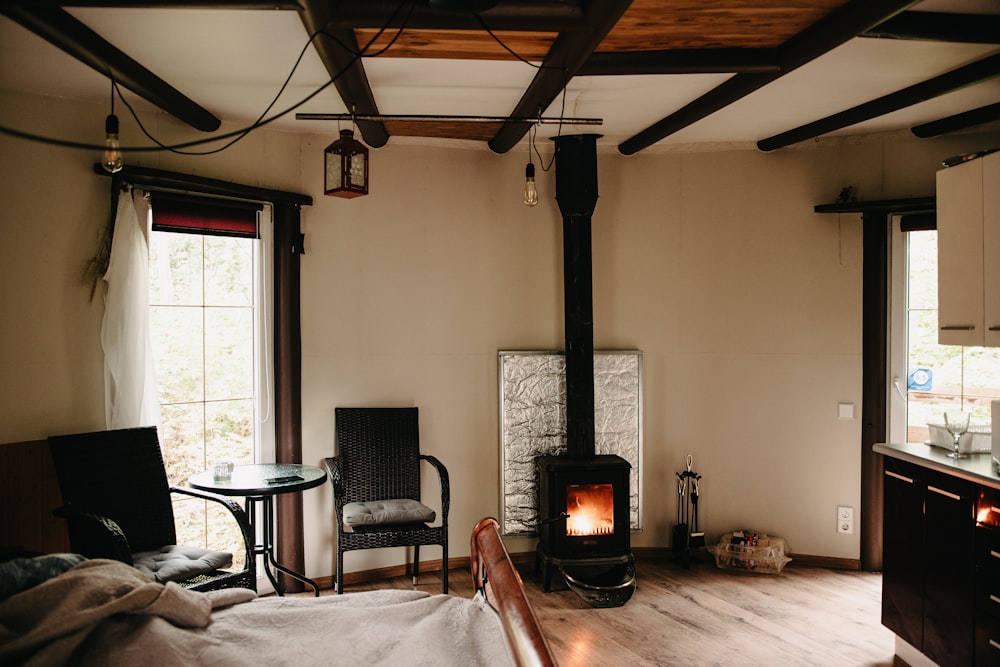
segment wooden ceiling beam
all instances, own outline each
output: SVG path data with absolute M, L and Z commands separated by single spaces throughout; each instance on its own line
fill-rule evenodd
M 858 36 L 872 38 L 884 38 L 906 40 L 922 40 L 957 43 L 1000 44 L 1000 15 L 994 14 L 985 15 L 914 11 L 907 11 L 899 14 Z
M 414 30 L 482 30 L 484 24 L 492 30 L 502 31 L 549 32 L 582 32 L 590 30 L 580 0 L 564 0 L 560 2 L 549 0 L 501 0 L 494 6 L 478 13 L 437 7 L 426 4 L 418 4 L 387 24 L 389 19 L 399 6 L 399 0 L 340 0 L 332 12 L 330 27 L 359 29 L 388 27 L 393 28 L 405 27 Z
M 219 119 L 114 46 L 69 13 L 58 7 L 0 3 L 0 12 L 68 54 L 137 94 L 182 121 L 201 131 L 210 132 L 217 130 L 222 123 Z
M 620 152 L 626 155 L 634 154 L 737 101 L 875 26 L 914 4 L 916 0 L 852 0 L 791 39 L 779 48 L 781 71 L 770 73 L 739 73 L 690 103 L 618 145 Z
M 922 124 L 911 128 L 911 132 L 916 136 L 922 138 L 929 138 L 966 129 L 987 123 L 1000 120 L 1000 103 L 995 103 Z
M 779 72 L 778 50 L 763 48 L 710 48 L 706 49 L 683 49 L 648 51 L 614 52 L 595 52 L 578 71 L 576 76 L 605 76 L 651 74 L 687 74 L 753 72 Z
M 369 115 L 380 115 L 380 113 L 360 57 L 361 49 L 351 28 L 332 28 L 334 10 L 331 3 L 324 0 L 301 0 L 300 18 L 308 34 L 314 36 L 313 45 L 332 80 L 348 112 Z M 374 120 L 357 121 L 357 126 L 366 144 L 374 148 L 382 147 L 388 142 L 389 134 L 383 122 Z
M 513 118 L 535 117 L 543 113 L 592 55 L 596 48 L 629 7 L 633 0 L 602 0 L 588 4 L 587 18 L 592 28 L 589 32 L 563 32 L 557 37 L 533 79 L 510 115 Z M 530 130 L 531 123 L 520 121 L 507 121 L 488 144 L 491 150 L 498 153 L 506 153 Z
M 759 141 L 756 146 L 762 151 L 770 151 L 809 139 L 917 104 L 967 86 L 1000 76 L 1000 52 L 933 78 L 840 112 Z

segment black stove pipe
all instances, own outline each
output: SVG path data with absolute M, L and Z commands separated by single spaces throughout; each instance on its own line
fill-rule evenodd
M 596 154 L 596 142 L 600 135 L 588 134 L 555 137 L 556 185 L 556 198 L 563 220 L 566 390 L 567 454 L 570 458 L 589 458 L 595 456 L 594 389 L 594 368 L 591 218 L 598 198 Z

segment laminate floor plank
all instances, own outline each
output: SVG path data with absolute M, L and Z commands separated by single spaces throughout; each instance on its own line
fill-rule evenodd
M 621 608 L 593 609 L 570 589 L 543 592 L 540 578 L 529 564 L 518 567 L 530 600 L 552 650 L 562 667 L 638 666 L 745 667 L 764 665 L 779 667 L 897 667 L 904 664 L 894 657 L 894 635 L 880 624 L 881 574 L 789 565 L 778 575 L 751 573 L 719 569 L 709 560 L 684 568 L 668 560 L 639 559 L 636 564 L 637 588 L 631 599 Z M 452 569 L 449 574 L 451 594 L 470 598 L 473 590 L 468 570 Z M 348 592 L 380 588 L 414 588 L 408 576 L 347 586 Z M 440 572 L 421 573 L 418 589 L 434 594 L 440 592 Z M 560 587 L 556 576 L 552 587 Z

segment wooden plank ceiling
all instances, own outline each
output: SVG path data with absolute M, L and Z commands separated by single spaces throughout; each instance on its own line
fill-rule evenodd
M 691 51 L 726 52 L 730 58 L 742 55 L 752 64 L 756 52 L 773 51 L 838 8 L 847 4 L 849 0 L 722 0 L 707 2 L 700 0 L 633 0 L 594 50 L 595 60 L 603 54 L 651 54 L 666 61 L 672 52 L 691 62 L 691 71 L 706 71 L 705 66 L 699 66 Z M 401 32 L 362 26 L 353 30 L 357 43 L 378 57 L 483 60 L 513 60 L 520 58 L 541 63 L 551 52 L 560 32 L 533 29 L 528 22 L 518 30 L 492 30 L 492 10 L 485 10 L 470 29 L 437 29 L 407 27 Z M 413 121 L 386 121 L 384 125 L 387 135 L 467 139 L 490 141 L 502 127 L 496 123 Z M 589 27 L 584 20 L 580 26 L 562 32 L 586 31 Z M 404 25 L 405 19 L 387 24 L 393 28 Z
M 618 145 L 621 153 L 632 154 L 719 110 L 857 36 L 1000 42 L 1000 15 L 977 16 L 906 11 L 915 0 L 553 0 L 412 0 L 204 0 L 137 2 L 106 0 L 63 2 L 56 0 L 3 0 L 0 11 L 174 115 L 198 127 L 199 115 L 186 107 L 194 105 L 61 9 L 73 5 L 131 6 L 191 6 L 221 8 L 276 8 L 296 10 L 346 108 L 357 114 L 362 139 L 374 148 L 384 145 L 392 135 L 480 140 L 497 153 L 507 152 L 528 133 L 540 111 L 548 108 L 574 76 L 721 73 L 733 76 L 680 109 L 663 109 L 664 118 Z M 378 92 L 369 85 L 364 63 L 371 58 L 494 60 L 526 59 L 537 66 L 533 80 L 502 121 L 465 122 L 443 117 L 422 121 L 384 118 L 378 109 Z M 994 55 L 918 90 L 907 91 L 906 99 L 926 99 L 1000 74 L 1000 55 Z M 1000 116 L 1000 104 L 976 109 L 959 122 L 989 122 Z M 802 126 L 766 140 L 777 146 L 805 139 Z M 889 113 L 904 99 L 895 99 L 874 111 L 875 115 Z M 843 120 L 859 123 L 872 110 L 866 109 Z M 823 118 L 825 132 L 840 120 Z

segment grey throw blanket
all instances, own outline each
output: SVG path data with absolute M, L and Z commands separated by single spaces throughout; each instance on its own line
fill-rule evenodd
M 80 565 L 58 577 L 0 603 L 0 664 L 125 666 L 144 665 L 210 665 L 220 667 L 253 665 L 433 666 L 448 665 L 511 666 L 497 613 L 479 598 L 471 599 L 413 591 L 384 590 L 311 598 L 255 598 L 254 592 L 241 589 L 203 593 L 190 592 L 174 584 L 156 584 L 119 562 L 93 560 Z
M 0 664 L 49 665 L 68 664 L 75 654 L 106 621 L 120 614 L 159 619 L 180 627 L 204 627 L 210 622 L 212 608 L 256 598 L 255 592 L 243 589 L 232 589 L 214 594 L 202 594 L 186 590 L 174 583 L 158 584 L 128 565 L 113 560 L 95 559 L 83 562 L 61 575 L 15 595 L 0 603 Z

